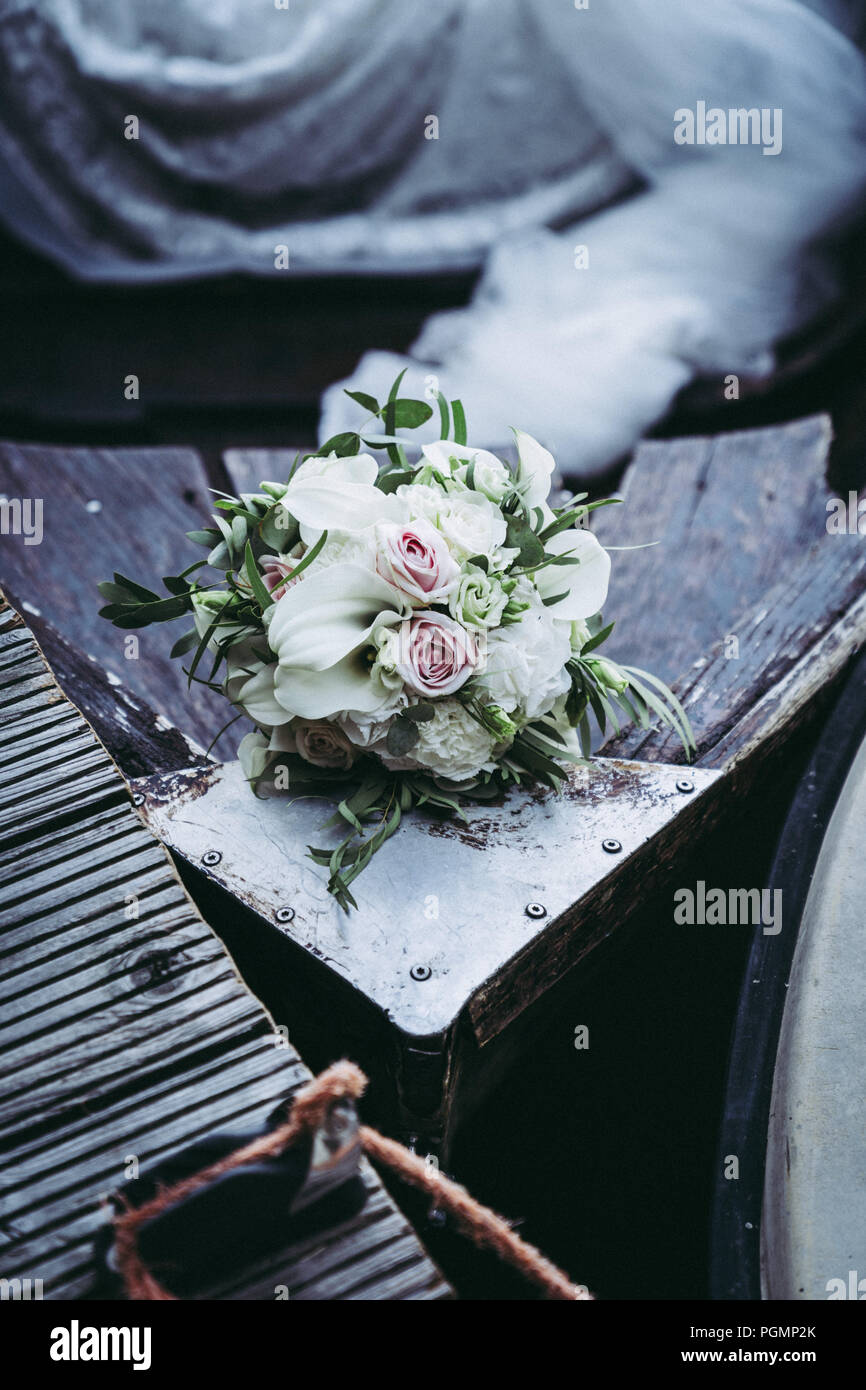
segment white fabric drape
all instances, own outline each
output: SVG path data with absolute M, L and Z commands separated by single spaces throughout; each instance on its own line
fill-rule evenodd
M 408 359 L 416 391 L 434 373 L 445 392 L 464 399 L 474 439 L 496 446 L 517 422 L 556 450 L 565 469 L 589 474 L 626 450 L 694 374 L 769 370 L 774 342 L 832 303 L 838 291 L 827 238 L 841 236 L 862 212 L 866 190 L 866 68 L 861 52 L 866 0 L 589 0 L 588 10 L 560 0 L 290 0 L 288 9 L 249 0 L 0 0 L 0 214 L 23 235 L 81 275 L 126 280 L 239 269 L 272 275 L 276 245 L 286 244 L 292 273 L 341 269 L 422 270 L 485 264 L 484 276 L 470 308 L 432 318 Z M 782 109 L 783 151 L 768 158 L 758 146 L 674 144 L 674 111 L 705 105 Z M 361 362 L 351 382 L 379 393 L 405 361 L 374 352 Z M 324 401 L 323 433 L 343 428 L 353 409 L 337 387 Z M 124 139 L 125 116 L 139 119 L 139 140 Z M 430 115 L 439 119 L 438 140 L 424 138 Z M 588 247 L 588 268 L 574 264 L 577 245 Z
M 363 359 L 352 379 L 326 393 L 322 437 L 343 429 L 351 418 L 342 385 L 374 391 L 408 363 L 406 389 L 421 390 L 432 373 L 443 390 L 464 400 L 474 438 L 494 446 L 510 438 L 508 426 L 516 423 L 545 441 L 568 473 L 587 477 L 624 453 L 664 413 L 677 391 L 697 374 L 758 374 L 772 370 L 774 343 L 832 304 L 839 291 L 827 242 L 863 213 L 866 190 L 866 65 L 859 50 L 818 11 L 824 9 L 854 36 L 862 27 L 863 6 L 772 0 L 619 0 L 578 12 L 537 0 L 535 9 L 597 122 L 646 183 L 646 190 L 558 234 L 547 231 L 505 239 L 495 248 L 471 307 L 431 319 L 408 360 L 376 352 Z M 674 111 L 710 107 L 782 108 L 782 153 L 765 156 L 759 146 L 674 144 Z M 577 245 L 588 247 L 589 268 L 575 268 Z
M 284 11 L 269 0 L 0 0 L 0 179 L 7 190 L 5 214 L 22 233 L 83 276 L 127 279 L 234 270 L 273 274 L 276 245 L 288 245 L 292 272 L 364 269 L 420 271 L 476 266 L 491 243 L 508 230 L 579 215 L 626 187 L 633 175 L 583 107 L 568 69 L 524 0 L 291 0 Z M 125 139 L 125 116 L 139 117 L 139 139 Z M 428 115 L 439 121 L 439 139 L 428 139 Z

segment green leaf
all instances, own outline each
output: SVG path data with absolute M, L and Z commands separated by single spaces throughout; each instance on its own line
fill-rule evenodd
M 98 616 L 113 622 L 121 615 L 130 615 L 138 612 L 140 604 L 120 603 L 114 603 L 103 607 L 98 610 Z
M 189 583 L 181 576 L 170 576 L 163 576 L 162 583 L 171 594 L 178 595 L 184 595 L 189 591 L 190 587 Z
M 281 554 L 291 549 L 298 542 L 300 533 L 298 524 L 282 505 L 278 504 L 270 509 L 259 525 L 259 533 L 263 543 L 269 548 Z M 278 521 L 280 517 L 288 520 L 289 525 L 280 525 Z
M 199 639 L 196 629 L 192 629 L 183 635 L 175 642 L 170 651 L 170 657 L 174 658 L 182 656 L 196 645 Z
M 606 640 L 613 630 L 616 622 L 612 622 L 600 630 L 588 640 L 581 649 L 581 656 L 583 656 L 599 647 Z
M 207 558 L 207 564 L 211 567 L 217 569 L 223 569 L 231 562 L 229 552 L 224 542 L 220 542 L 210 553 Z
M 415 722 L 428 722 L 435 717 L 435 711 L 434 707 L 430 702 L 420 701 L 417 704 L 411 705 L 403 711 L 402 717 Z
M 539 538 L 532 529 L 525 517 L 518 515 L 507 516 L 506 539 L 505 543 L 508 548 L 516 548 L 518 552 L 517 561 L 524 568 L 530 569 L 544 561 L 544 548 Z
M 109 581 L 104 581 L 97 585 L 98 591 L 102 597 L 107 599 L 116 605 L 129 605 L 133 597 L 130 591 L 121 585 L 115 584 Z
M 350 457 L 358 454 L 361 441 L 359 435 L 354 432 L 343 432 L 332 437 L 321 446 L 315 454 L 309 457 L 321 457 L 333 452 L 339 457 Z
M 431 418 L 433 411 L 432 406 L 422 401 L 409 398 L 403 398 L 394 402 L 393 422 L 388 428 L 390 433 L 399 428 L 410 429 L 417 428 Z
M 119 572 L 114 572 L 113 579 L 116 584 L 126 589 L 134 596 L 144 601 L 153 601 L 159 598 L 158 594 L 142 586 L 127 578 Z
M 454 442 L 461 446 L 465 446 L 467 442 L 467 428 L 464 410 L 460 400 L 453 400 L 451 406 L 454 423 Z
M 298 577 L 306 568 L 319 554 L 327 541 L 329 531 L 325 530 L 311 549 L 307 551 L 304 556 L 292 570 L 292 578 Z
M 274 599 L 264 584 L 260 576 L 249 541 L 247 541 L 245 549 L 245 564 L 246 576 L 249 581 L 256 599 L 260 605 L 263 612 L 274 604 Z
M 410 469 L 393 469 L 380 473 L 376 483 L 377 489 L 386 494 L 394 493 L 399 486 L 411 483 L 415 470 Z
M 437 397 L 440 415 L 440 428 L 441 432 L 440 436 L 442 440 L 447 440 L 449 436 L 450 426 L 450 415 L 448 403 L 446 398 L 442 392 L 438 390 Z
M 373 414 L 379 414 L 381 408 L 376 398 L 362 391 L 352 391 L 344 388 L 344 393 L 359 404 L 369 412 Z
M 248 522 L 241 516 L 236 515 L 231 524 L 232 547 L 236 555 L 240 556 L 243 552 L 247 540 L 248 530 Z
M 199 640 L 193 660 L 189 669 L 186 673 L 188 676 L 188 688 L 190 688 L 200 661 L 219 623 L 219 616 L 207 628 Z
M 389 393 L 388 400 L 382 414 L 384 428 L 384 432 L 389 435 L 393 435 L 395 430 L 396 404 L 399 388 L 407 369 L 405 367 L 399 374 L 392 385 Z M 397 445 L 390 443 L 387 447 L 388 456 L 395 467 L 403 467 L 406 459 L 401 457 Z
M 386 743 L 388 752 L 395 757 L 402 757 L 411 750 L 418 742 L 420 738 L 420 730 L 410 721 L 399 717 L 394 719 L 389 728 Z
M 213 547 L 214 542 L 217 538 L 219 533 L 214 529 L 209 529 L 205 530 L 195 530 L 186 532 L 186 537 L 196 544 L 204 546 L 209 549 Z

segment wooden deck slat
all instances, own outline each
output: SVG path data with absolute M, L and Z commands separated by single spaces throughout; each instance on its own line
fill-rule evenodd
M 85 1298 L 94 1285 L 93 1240 L 105 1224 L 104 1195 L 123 1183 L 126 1156 L 134 1153 L 143 1167 L 219 1129 L 257 1130 L 309 1075 L 256 999 L 245 989 L 226 951 L 190 902 L 164 851 L 141 823 L 117 770 L 79 713 L 63 699 L 24 626 L 5 608 L 0 613 L 0 1080 L 0 1265 L 4 1277 L 41 1278 L 48 1298 Z M 297 1273 L 294 1250 L 279 1252 L 269 1283 L 259 1285 L 240 1275 L 228 1298 L 273 1298 L 275 1283 L 301 1283 L 304 1298 L 450 1297 L 450 1290 L 369 1168 L 370 1204 L 354 1221 L 301 1247 Z M 137 902 L 138 918 L 129 920 L 124 909 L 131 898 Z

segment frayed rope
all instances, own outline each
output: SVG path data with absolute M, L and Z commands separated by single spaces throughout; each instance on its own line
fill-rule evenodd
M 343 1098 L 359 1100 L 368 1082 L 363 1072 L 351 1062 L 343 1061 L 333 1064 L 296 1093 L 287 1122 L 190 1177 L 162 1190 L 139 1208 L 126 1207 L 114 1216 L 116 1265 L 129 1300 L 175 1300 L 175 1296 L 162 1287 L 144 1263 L 138 1251 L 137 1234 L 141 1225 L 227 1172 L 249 1162 L 279 1154 L 305 1133 L 313 1133 L 321 1124 L 334 1101 Z M 538 1250 L 515 1233 L 503 1218 L 474 1199 L 464 1188 L 395 1141 L 366 1126 L 359 1127 L 362 1149 L 374 1162 L 391 1170 L 408 1184 L 428 1194 L 437 1208 L 451 1215 L 457 1228 L 478 1246 L 494 1251 L 500 1259 L 514 1266 L 550 1300 L 592 1300 L 592 1295 L 582 1286 L 576 1285 Z

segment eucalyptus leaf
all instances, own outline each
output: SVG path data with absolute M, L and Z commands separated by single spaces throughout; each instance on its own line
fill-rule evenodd
M 387 751 L 394 757 L 402 757 L 407 753 L 418 743 L 420 736 L 420 731 L 412 721 L 397 718 L 391 723 L 386 740 Z
M 518 549 L 517 560 L 521 567 L 530 569 L 544 560 L 544 546 L 525 518 L 519 515 L 509 515 L 506 520 L 506 547 Z

